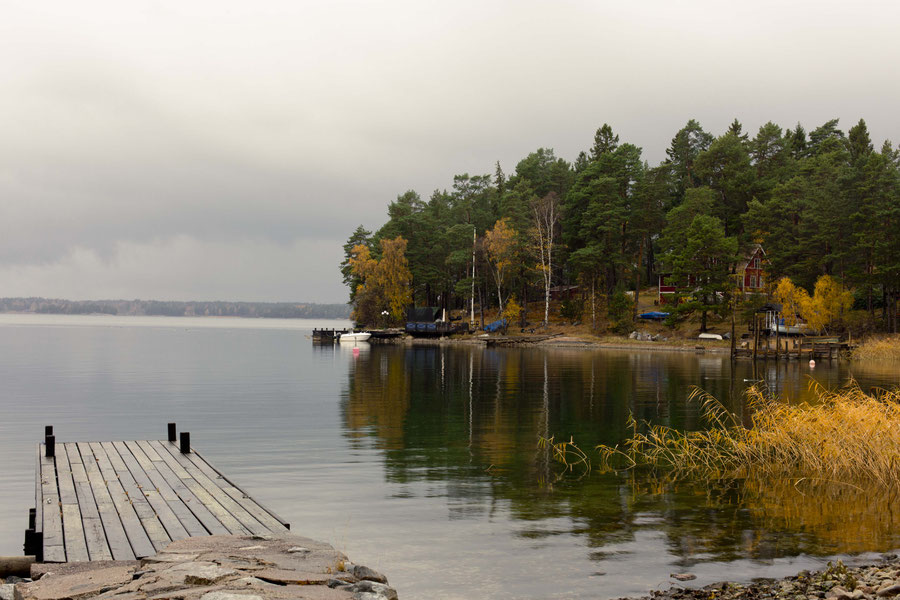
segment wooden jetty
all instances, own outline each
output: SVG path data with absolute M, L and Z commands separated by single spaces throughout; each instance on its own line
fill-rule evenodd
M 334 343 L 342 333 L 348 333 L 349 330 L 345 329 L 338 330 L 336 329 L 322 329 L 314 328 L 312 332 L 312 338 L 313 342 L 324 343 Z
M 38 444 L 36 460 L 35 508 L 31 510 L 25 538 L 25 553 L 43 562 L 63 562 L 138 559 L 153 555 L 172 541 L 189 537 L 223 534 L 270 534 L 287 532 L 289 524 L 255 500 L 215 468 L 190 446 L 190 433 L 182 431 L 176 443 L 175 423 L 169 423 L 167 440 L 154 441 L 56 442 L 52 426 L 47 426 L 44 443 Z

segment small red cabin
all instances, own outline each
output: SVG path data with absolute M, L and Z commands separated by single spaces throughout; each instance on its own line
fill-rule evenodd
M 768 262 L 765 252 L 760 244 L 755 244 L 750 250 L 742 261 L 737 264 L 735 273 L 738 277 L 740 289 L 746 294 L 761 293 L 764 291 L 764 279 L 765 267 Z
M 765 268 L 768 262 L 765 252 L 760 244 L 754 244 L 740 261 L 733 266 L 739 289 L 745 294 L 763 293 L 765 282 Z M 664 295 L 676 294 L 679 290 L 677 286 L 666 282 L 667 273 L 658 274 L 658 304 L 667 304 Z M 692 289 L 696 283 L 695 277 L 691 274 L 688 278 L 688 289 Z

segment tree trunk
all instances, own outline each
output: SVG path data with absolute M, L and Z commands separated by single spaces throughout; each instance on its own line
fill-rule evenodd
M 522 310 L 520 320 L 520 327 L 524 329 L 527 323 L 527 308 L 528 304 L 527 297 L 527 283 L 523 277 L 522 290 Z
M 636 322 L 638 313 L 639 298 L 641 283 L 641 265 L 644 247 L 642 241 L 639 247 L 638 264 L 636 271 L 636 275 L 637 277 L 635 287 L 632 322 Z
M 478 286 L 479 294 L 479 308 L 480 316 L 481 330 L 484 330 L 485 323 L 484 318 L 484 285 L 482 284 Z
M 593 274 L 591 277 L 591 308 L 592 328 L 592 332 L 596 332 L 597 325 L 596 324 L 596 311 L 595 290 L 595 286 L 596 278 Z

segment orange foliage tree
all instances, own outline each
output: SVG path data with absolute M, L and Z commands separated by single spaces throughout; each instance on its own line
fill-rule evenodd
M 352 318 L 361 325 L 384 325 L 397 324 L 403 321 L 405 308 L 411 303 L 412 296 L 410 285 L 411 277 L 406 256 L 407 240 L 399 236 L 394 239 L 382 239 L 380 243 L 381 249 L 381 260 L 372 257 L 369 247 L 361 244 L 352 248 L 349 263 L 352 272 L 361 282 L 357 287 L 352 314 Z
M 504 218 L 496 222 L 495 227 L 485 233 L 485 244 L 488 261 L 491 266 L 495 281 L 497 285 L 498 307 L 499 313 L 503 315 L 503 282 L 506 271 L 515 261 L 516 231 L 508 224 L 508 219 Z

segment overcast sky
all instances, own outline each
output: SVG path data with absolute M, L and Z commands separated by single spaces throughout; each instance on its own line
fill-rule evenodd
M 550 147 L 569 161 L 591 144 L 594 130 L 607 121 L 623 140 L 638 144 L 651 164 L 659 163 L 672 136 L 691 117 L 717 135 L 737 116 L 752 135 L 767 119 L 789 127 L 801 120 L 808 130 L 836 116 L 845 130 L 863 116 L 876 142 L 900 140 L 900 77 L 900 2 L 642 0 L 609 2 L 380 1 L 376 2 L 231 0 L 66 2 L 0 0 L 0 296 L 343 302 L 347 300 L 338 269 L 344 240 L 359 223 L 373 230 L 384 222 L 388 202 L 409 188 L 427 197 L 434 189 L 450 187 L 454 173 L 487 174 L 498 159 L 506 172 L 537 147 Z

